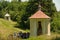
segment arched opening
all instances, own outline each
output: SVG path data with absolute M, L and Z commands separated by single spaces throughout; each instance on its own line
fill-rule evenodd
M 42 33 L 42 28 L 41 21 L 39 21 L 38 24 L 37 35 L 41 35 Z

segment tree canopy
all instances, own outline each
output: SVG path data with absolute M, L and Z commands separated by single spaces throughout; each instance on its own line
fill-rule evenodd
M 23 22 L 24 23 L 26 20 L 26 23 L 28 22 L 29 23 L 29 17 L 37 11 L 38 11 L 38 5 L 41 5 L 41 11 L 45 12 L 48 16 L 53 17 L 54 16 L 54 12 L 56 12 L 55 4 L 51 1 L 53 0 L 29 0 L 28 5 L 26 7 L 26 12 L 21 18 L 21 24 Z M 29 25 L 28 23 L 28 26 L 25 27 L 29 27 Z M 52 20 L 53 20 L 53 19 L 52 18 Z M 22 24 L 22 25 L 23 25 L 23 24 Z M 27 25 L 27 24 L 26 24 L 26 25 Z
M 35 13 L 37 11 L 38 11 L 39 8 L 38 7 L 39 3 L 41 6 L 41 11 L 45 12 L 48 16 L 50 16 L 52 20 L 51 23 L 51 30 L 55 32 L 56 30 L 60 30 L 60 21 L 59 23 L 60 17 L 60 13 L 59 15 L 60 12 L 57 12 L 55 6 L 55 4 L 51 1 L 53 0 L 29 0 L 29 2 L 18 2 L 14 1 L 10 2 L 4 1 L 0 2 L 0 18 L 4 18 L 4 16 L 7 12 L 11 15 L 11 19 L 14 21 L 17 21 L 18 25 L 17 27 L 20 28 L 26 29 L 30 27 L 29 24 L 29 17 Z

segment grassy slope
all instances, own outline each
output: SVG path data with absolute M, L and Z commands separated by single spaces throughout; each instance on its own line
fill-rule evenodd
M 15 32 L 23 31 L 24 32 L 28 30 L 22 30 L 14 27 L 16 24 L 16 22 L 10 21 L 5 20 L 0 18 L 0 33 L 3 37 L 7 37 L 9 34 L 13 34 Z M 45 35 L 43 36 L 35 37 L 37 38 L 33 37 L 25 40 L 50 40 L 50 38 L 56 37 L 56 35 L 53 34 L 54 35 L 52 35 L 49 37 Z M 58 37 L 60 35 L 59 33 L 59 35 L 57 35 Z
M 15 33 L 13 32 L 24 31 L 22 30 L 14 27 L 16 24 L 16 22 L 10 21 L 5 20 L 0 18 L 0 34 L 4 37 L 8 36 L 10 34 Z

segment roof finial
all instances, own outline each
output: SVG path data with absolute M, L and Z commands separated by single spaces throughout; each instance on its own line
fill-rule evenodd
M 41 6 L 39 2 L 38 9 L 41 10 Z

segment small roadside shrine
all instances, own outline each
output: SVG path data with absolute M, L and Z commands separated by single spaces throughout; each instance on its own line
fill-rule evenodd
M 10 21 L 10 16 L 7 12 L 7 14 L 5 14 L 4 18 L 9 21 Z
M 35 14 L 30 17 L 29 16 L 30 22 L 30 36 L 37 36 L 41 35 L 46 34 L 49 36 L 50 36 L 50 17 L 45 14 L 45 13 L 40 10 L 38 10 Z

